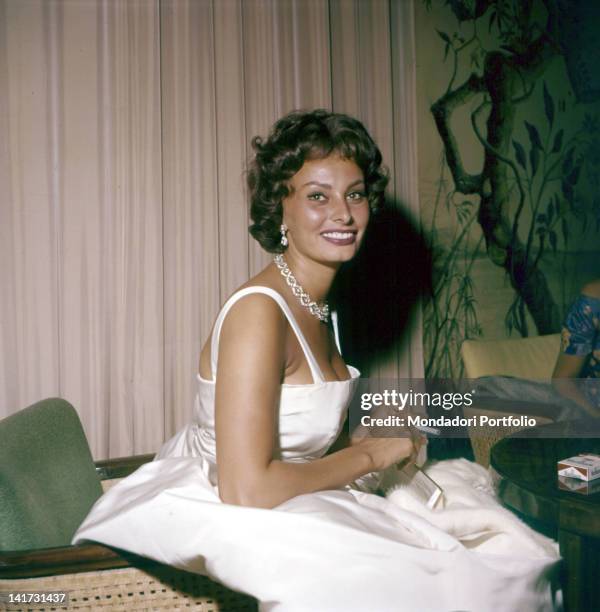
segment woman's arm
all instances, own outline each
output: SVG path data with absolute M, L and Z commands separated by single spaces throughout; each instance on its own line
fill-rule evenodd
M 562 334 L 562 346 L 552 376 L 552 384 L 560 394 L 576 402 L 593 416 L 600 416 L 600 411 L 589 400 L 581 390 L 576 380 L 580 375 L 585 364 L 593 349 L 593 342 L 596 331 L 592 314 L 581 308 L 581 299 L 574 303 L 567 315 Z M 594 281 L 584 286 L 581 291 L 581 296 L 587 296 L 598 299 L 600 298 L 600 281 Z
M 581 390 L 576 380 L 581 372 L 588 356 L 572 355 L 566 354 L 561 352 L 558 357 L 552 376 L 552 384 L 559 394 L 574 401 L 592 416 L 600 417 L 600 412 L 591 403 L 586 396 Z
M 273 459 L 278 404 L 285 365 L 286 318 L 276 302 L 262 294 L 252 294 L 243 298 L 232 307 L 224 321 L 220 334 L 216 384 L 215 420 L 219 494 L 225 503 L 271 508 L 297 495 L 327 489 L 338 488 L 369 472 L 382 469 L 412 455 L 414 448 L 410 438 L 365 439 L 352 446 L 308 463 L 292 463 Z

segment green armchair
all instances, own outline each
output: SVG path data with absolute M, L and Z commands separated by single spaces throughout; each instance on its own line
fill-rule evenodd
M 4 596 L 7 610 L 48 610 L 50 606 L 45 602 L 23 604 L 6 602 L 7 593 L 52 591 L 68 592 L 68 604 L 52 604 L 52 609 L 107 610 L 169 610 L 180 607 L 207 612 L 257 610 L 257 600 L 228 589 L 204 576 L 189 573 L 128 553 L 96 544 L 70 546 L 72 537 L 94 503 L 107 488 L 154 457 L 148 455 L 94 462 L 77 413 L 69 403 L 61 399 L 46 399 L 0 421 L 0 591 Z

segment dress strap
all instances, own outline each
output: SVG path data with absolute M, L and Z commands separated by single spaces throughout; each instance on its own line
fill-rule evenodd
M 213 332 L 211 344 L 211 371 L 213 379 L 216 381 L 216 376 L 218 353 L 218 346 L 220 333 L 223 322 L 229 310 L 238 300 L 247 295 L 253 293 L 262 293 L 269 296 L 277 302 L 283 311 L 297 338 L 310 368 L 314 383 L 319 383 L 324 382 L 324 377 L 320 368 L 290 308 L 282 296 L 276 291 L 268 287 L 260 286 L 251 286 L 240 290 L 232 295 L 226 302 L 222 308 L 216 320 Z

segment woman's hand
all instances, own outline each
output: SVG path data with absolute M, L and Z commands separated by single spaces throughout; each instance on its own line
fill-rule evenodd
M 359 435 L 351 437 L 351 445 L 365 452 L 369 457 L 373 466 L 373 471 L 380 471 L 385 469 L 392 465 L 401 463 L 401 467 L 415 461 L 421 447 L 426 442 L 426 438 L 421 434 L 411 434 L 404 437 L 393 437 L 379 438 Z

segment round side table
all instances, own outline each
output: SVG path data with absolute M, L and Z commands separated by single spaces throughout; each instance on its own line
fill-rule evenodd
M 564 562 L 563 583 L 565 608 L 567 612 L 600 610 L 600 491 L 586 495 L 560 489 L 557 471 L 557 461 L 585 452 L 600 454 L 600 420 L 581 420 L 555 423 L 517 432 L 501 440 L 491 449 L 490 464 L 499 476 L 498 495 L 505 505 L 551 530 L 557 537 Z

